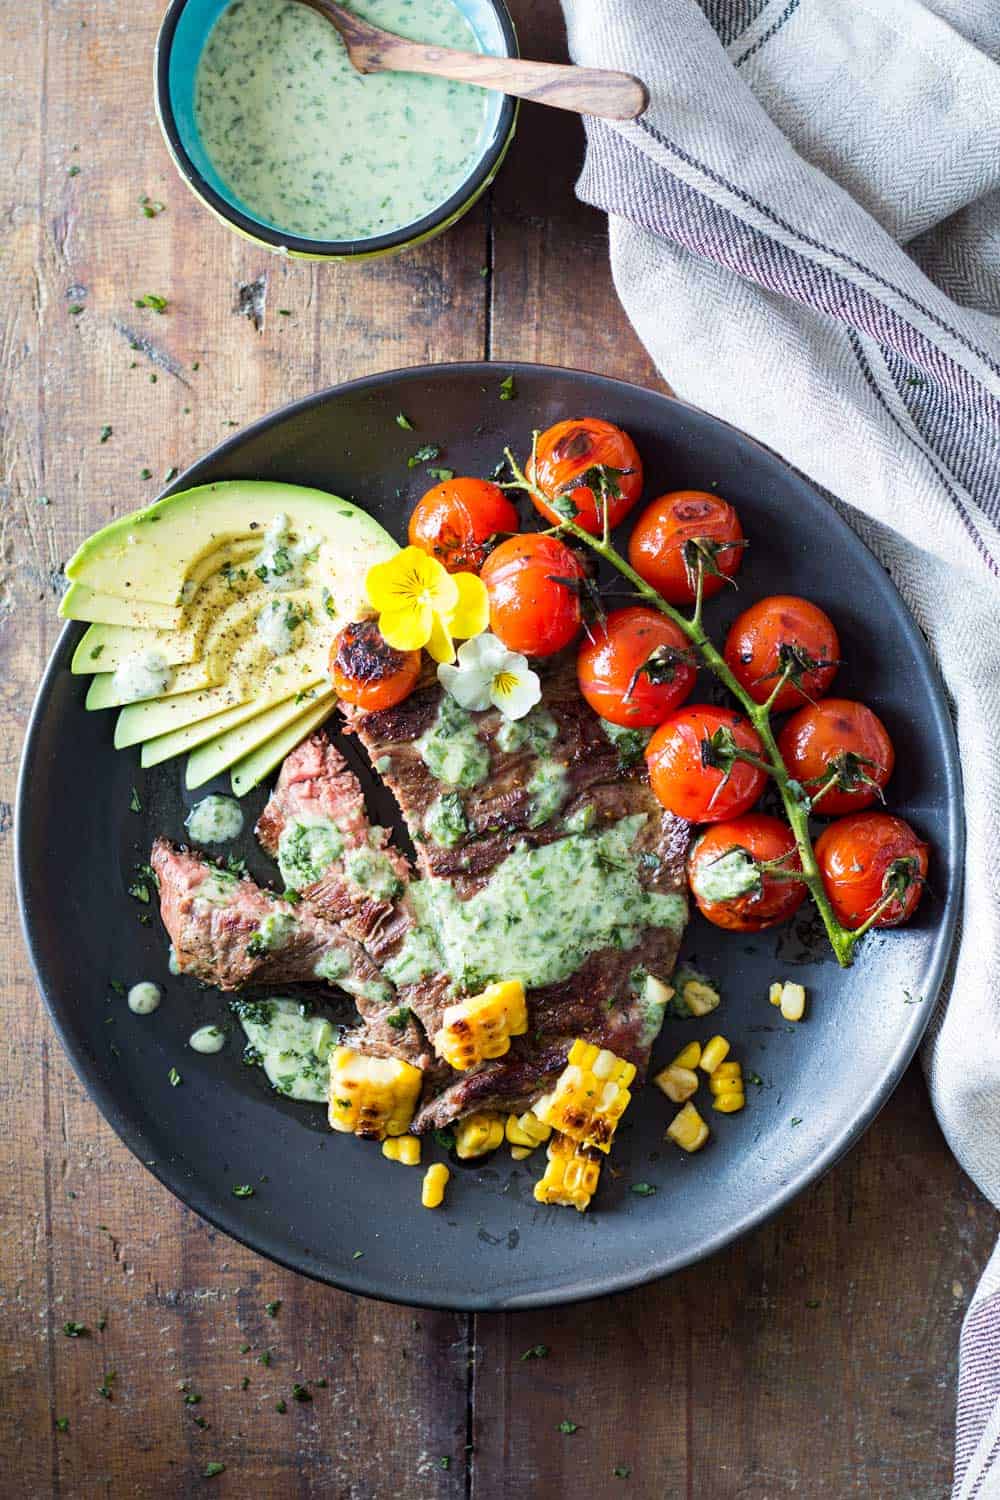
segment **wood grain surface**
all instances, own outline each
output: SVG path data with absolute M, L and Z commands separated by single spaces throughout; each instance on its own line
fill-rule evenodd
M 285 1273 L 204 1225 L 166 1193 L 123 1148 L 87 1099 L 51 1032 L 23 951 L 11 882 L 0 893 L 5 1043 L 1 1082 L 3 1189 L 0 1199 L 0 1494 L 40 1497 L 331 1497 L 358 1500 L 626 1495 L 687 1500 L 839 1500 L 855 1496 L 937 1500 L 948 1495 L 958 1332 L 962 1313 L 996 1231 L 996 1217 L 948 1156 L 915 1068 L 858 1149 L 778 1220 L 711 1262 L 641 1292 L 561 1311 L 470 1318 L 363 1302 Z M 3 254 L 0 259 L 3 722 L 0 854 L 10 866 L 13 792 L 19 749 L 38 675 L 56 633 L 62 564 L 85 533 L 152 496 L 165 476 L 267 409 L 346 377 L 429 360 L 523 356 L 661 385 L 613 296 L 603 220 L 572 198 L 583 138 L 577 121 L 529 106 L 494 192 L 444 238 L 397 259 L 354 268 L 285 264 L 227 234 L 182 189 L 159 139 L 150 98 L 156 1 L 54 0 L 0 8 Z M 512 6 L 528 56 L 564 58 L 557 0 L 520 0 Z M 132 304 L 150 291 L 169 300 L 162 316 Z M 143 213 L 142 196 L 166 204 L 153 218 Z

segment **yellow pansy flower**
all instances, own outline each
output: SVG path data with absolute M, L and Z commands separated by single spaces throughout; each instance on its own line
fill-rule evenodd
M 425 647 L 437 662 L 452 662 L 455 658 L 454 638 L 471 638 L 486 629 L 489 621 L 489 603 L 485 585 L 477 575 L 467 572 L 449 573 L 439 561 L 418 547 L 407 546 L 389 559 L 369 568 L 365 581 L 367 599 L 378 615 L 379 630 L 388 644 L 398 650 L 415 650 Z

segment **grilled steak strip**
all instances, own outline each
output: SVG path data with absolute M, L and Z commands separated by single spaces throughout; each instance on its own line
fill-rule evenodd
M 154 844 L 150 863 L 158 878 L 161 915 L 174 949 L 178 969 L 227 992 L 252 984 L 271 986 L 324 980 L 350 993 L 364 1021 L 365 1050 L 404 1057 L 407 1061 L 430 1061 L 426 1040 L 411 1018 L 394 1027 L 387 1018 L 398 1015 L 400 1005 L 394 990 L 362 948 L 344 930 L 301 903 L 291 904 L 260 888 L 250 877 L 237 878 L 187 849 L 178 848 L 161 838 Z

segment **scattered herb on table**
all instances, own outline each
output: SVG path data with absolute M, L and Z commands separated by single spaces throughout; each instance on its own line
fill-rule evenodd
M 240 1345 L 240 1353 L 244 1354 L 251 1351 L 251 1345 L 248 1343 L 244 1343 Z
M 250 1384 L 250 1376 L 244 1376 L 241 1381 L 241 1390 L 246 1391 Z
M 208 1478 L 213 1478 L 225 1472 L 226 1468 L 225 1463 L 213 1461 L 208 1463 L 203 1471 L 203 1477 Z
M 140 195 L 139 202 L 145 217 L 150 218 L 154 218 L 164 211 L 166 205 L 158 200 L 154 200 L 145 195 Z
M 275 1409 L 278 1413 L 283 1414 L 287 1411 L 287 1404 L 284 1399 L 279 1399 L 275 1405 Z
M 285 308 L 278 308 L 277 311 L 278 315 L 284 317 L 288 317 L 292 315 L 292 310 Z
M 580 1428 L 578 1424 L 569 1419 L 565 1419 L 558 1425 L 557 1430 L 561 1433 L 567 1435 L 572 1435 Z
M 57 1417 L 55 1420 L 55 1426 L 58 1431 L 63 1432 L 68 1432 L 70 1425 L 70 1421 L 68 1417 Z
M 147 293 L 142 297 L 134 299 L 134 305 L 138 308 L 148 308 L 160 314 L 164 313 L 167 309 L 169 304 L 167 299 L 161 296 L 155 294 Z
M 82 168 L 77 164 L 71 164 L 67 170 L 67 174 L 70 178 L 80 174 Z
M 613 1476 L 617 1478 L 626 1479 L 630 1477 L 631 1471 L 630 1467 L 626 1465 L 617 1465 L 613 1470 Z
M 101 1386 L 98 1387 L 98 1394 L 108 1401 L 112 1400 L 112 1384 L 116 1378 L 116 1372 L 112 1370 L 104 1374 Z
M 446 1455 L 439 1458 L 438 1463 L 440 1469 L 446 1471 L 450 1469 L 451 1461 L 451 1457 Z
M 549 1353 L 549 1347 L 541 1343 L 530 1347 L 521 1354 L 520 1360 L 525 1361 L 535 1359 L 541 1359 L 547 1357 Z
M 272 1360 L 272 1356 L 270 1350 L 266 1349 L 261 1352 L 257 1359 L 257 1363 L 266 1368 L 270 1367 Z
M 200 1415 L 196 1415 L 193 1420 L 198 1427 L 203 1430 L 207 1430 L 211 1425 L 206 1418 Z
M 413 425 L 408 418 L 402 411 L 396 414 L 395 420 L 398 426 L 403 429 L 409 431 L 413 431 Z
M 307 1388 L 303 1384 L 295 1383 L 292 1388 L 292 1395 L 295 1400 L 301 1403 L 307 1403 L 312 1401 L 313 1397 Z
M 415 468 L 423 463 L 430 463 L 441 455 L 441 447 L 434 443 L 429 443 L 422 446 L 408 458 L 407 463 L 408 468 Z
M 188 1405 L 197 1405 L 201 1403 L 203 1396 L 199 1393 L 191 1391 L 187 1391 L 184 1395 L 184 1403 Z
M 168 1081 L 172 1087 L 177 1087 L 183 1082 L 182 1077 L 175 1066 L 170 1068 L 168 1075 Z
M 101 444 L 106 443 L 113 433 L 113 427 L 109 424 L 104 424 L 100 430 L 100 436 L 99 440 Z
M 133 881 L 128 887 L 128 894 L 135 899 L 146 905 L 150 904 L 150 893 L 148 885 L 143 881 Z
M 107 1326 L 107 1315 L 102 1315 L 98 1320 L 96 1325 L 99 1332 L 103 1332 Z
M 264 1307 L 268 1317 L 275 1318 L 282 1305 L 281 1299 L 277 1299 L 267 1303 Z
M 89 1331 L 86 1325 L 80 1322 L 72 1321 L 68 1321 L 63 1324 L 62 1331 L 65 1336 L 71 1338 L 78 1338 L 86 1336 Z
M 70 315 L 75 316 L 82 314 L 85 310 L 84 304 L 74 303 L 69 305 L 67 310 Z

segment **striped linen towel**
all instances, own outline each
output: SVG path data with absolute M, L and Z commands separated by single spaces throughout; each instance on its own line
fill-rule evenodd
M 933 1105 L 956 1157 L 994 1204 L 1000 1205 L 1000 546 L 1000 2 L 994 0 L 696 0 L 563 0 L 574 60 L 636 72 L 651 86 L 650 110 L 636 123 L 587 122 L 588 147 L 578 193 L 609 214 L 612 267 L 617 289 L 642 340 L 678 394 L 733 423 L 779 452 L 832 497 L 888 569 L 931 643 L 952 697 L 964 769 L 968 830 L 964 930 L 955 956 L 950 1001 L 938 1009 L 924 1054 Z M 1000 1249 L 984 1274 L 963 1326 L 954 1496 L 962 1500 L 1000 1498 Z

